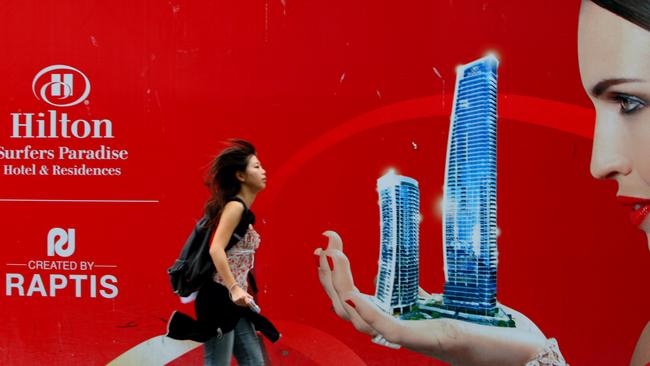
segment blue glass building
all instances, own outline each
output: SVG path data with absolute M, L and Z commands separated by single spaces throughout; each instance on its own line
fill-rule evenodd
M 379 196 L 380 218 L 380 254 L 378 274 L 375 298 L 378 306 L 387 313 L 394 314 L 403 314 L 411 310 L 418 300 L 419 278 L 419 224 L 420 220 L 419 203 L 419 189 L 417 180 L 407 177 L 398 175 L 392 170 L 377 180 L 377 188 Z
M 490 316 L 496 314 L 497 248 L 497 159 L 497 74 L 498 60 L 493 56 L 488 56 L 457 68 L 456 88 L 449 136 L 445 180 L 444 222 L 443 233 L 445 261 L 445 283 L 443 301 L 445 308 L 467 313 Z

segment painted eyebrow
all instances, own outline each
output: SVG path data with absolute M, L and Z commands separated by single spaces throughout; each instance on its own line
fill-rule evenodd
M 594 97 L 598 97 L 602 95 L 606 90 L 613 86 L 625 83 L 636 82 L 640 82 L 644 80 L 639 79 L 617 78 L 612 79 L 606 79 L 599 82 L 592 88 L 590 92 Z

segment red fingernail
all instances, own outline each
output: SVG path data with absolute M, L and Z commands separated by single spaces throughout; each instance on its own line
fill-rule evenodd
M 356 308 L 356 306 L 349 298 L 348 300 L 344 300 L 346 301 L 344 302 L 353 308 L 357 309 Z
M 334 264 L 332 259 L 328 254 L 327 258 L 329 266 L 332 271 L 334 270 Z
M 316 265 L 319 269 L 320 267 L 320 256 L 318 255 L 315 256 Z

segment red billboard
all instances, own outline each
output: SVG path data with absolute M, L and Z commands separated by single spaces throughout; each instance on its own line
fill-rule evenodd
M 382 346 L 338 316 L 320 281 L 314 250 L 327 247 L 326 230 L 339 233 L 359 292 L 375 295 L 381 237 L 377 182 L 390 168 L 419 182 L 419 288 L 441 295 L 445 290 L 444 214 L 445 173 L 458 67 L 492 53 L 499 59 L 497 109 L 498 301 L 528 317 L 547 338 L 555 338 L 569 364 L 614 365 L 629 363 L 647 321 L 650 296 L 645 285 L 650 257 L 644 233 L 628 220 L 630 208 L 617 202 L 617 182 L 595 179 L 590 171 L 595 113 L 581 80 L 578 55 L 579 1 L 522 2 L 510 1 L 364 1 L 294 2 L 290 0 L 239 2 L 174 0 L 125 2 L 11 1 L 1 11 L 4 80 L 0 110 L 0 204 L 3 214 L 2 305 L 6 318 L 0 336 L 0 364 L 189 364 L 202 362 L 200 345 L 163 338 L 173 309 L 193 314 L 193 304 L 182 304 L 171 290 L 167 272 L 202 212 L 208 193 L 203 183 L 209 164 L 230 137 L 254 142 L 269 181 L 252 206 L 262 241 L 254 259 L 261 311 L 283 334 L 277 343 L 264 342 L 269 363 L 280 365 L 444 365 L 425 351 Z

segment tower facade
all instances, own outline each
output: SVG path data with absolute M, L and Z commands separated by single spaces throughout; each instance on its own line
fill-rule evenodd
M 498 60 L 491 55 L 457 68 L 454 103 L 449 136 L 445 178 L 444 224 L 443 231 L 445 266 L 445 284 L 443 300 L 445 306 L 456 311 L 492 316 L 496 311 L 497 251 L 497 129 L 497 74 Z
M 380 256 L 375 298 L 378 306 L 387 313 L 394 314 L 402 314 L 409 311 L 416 303 L 418 297 L 419 281 L 419 191 L 418 182 L 411 178 L 398 175 L 392 170 L 377 180 L 377 189 L 379 196 L 380 218 Z

